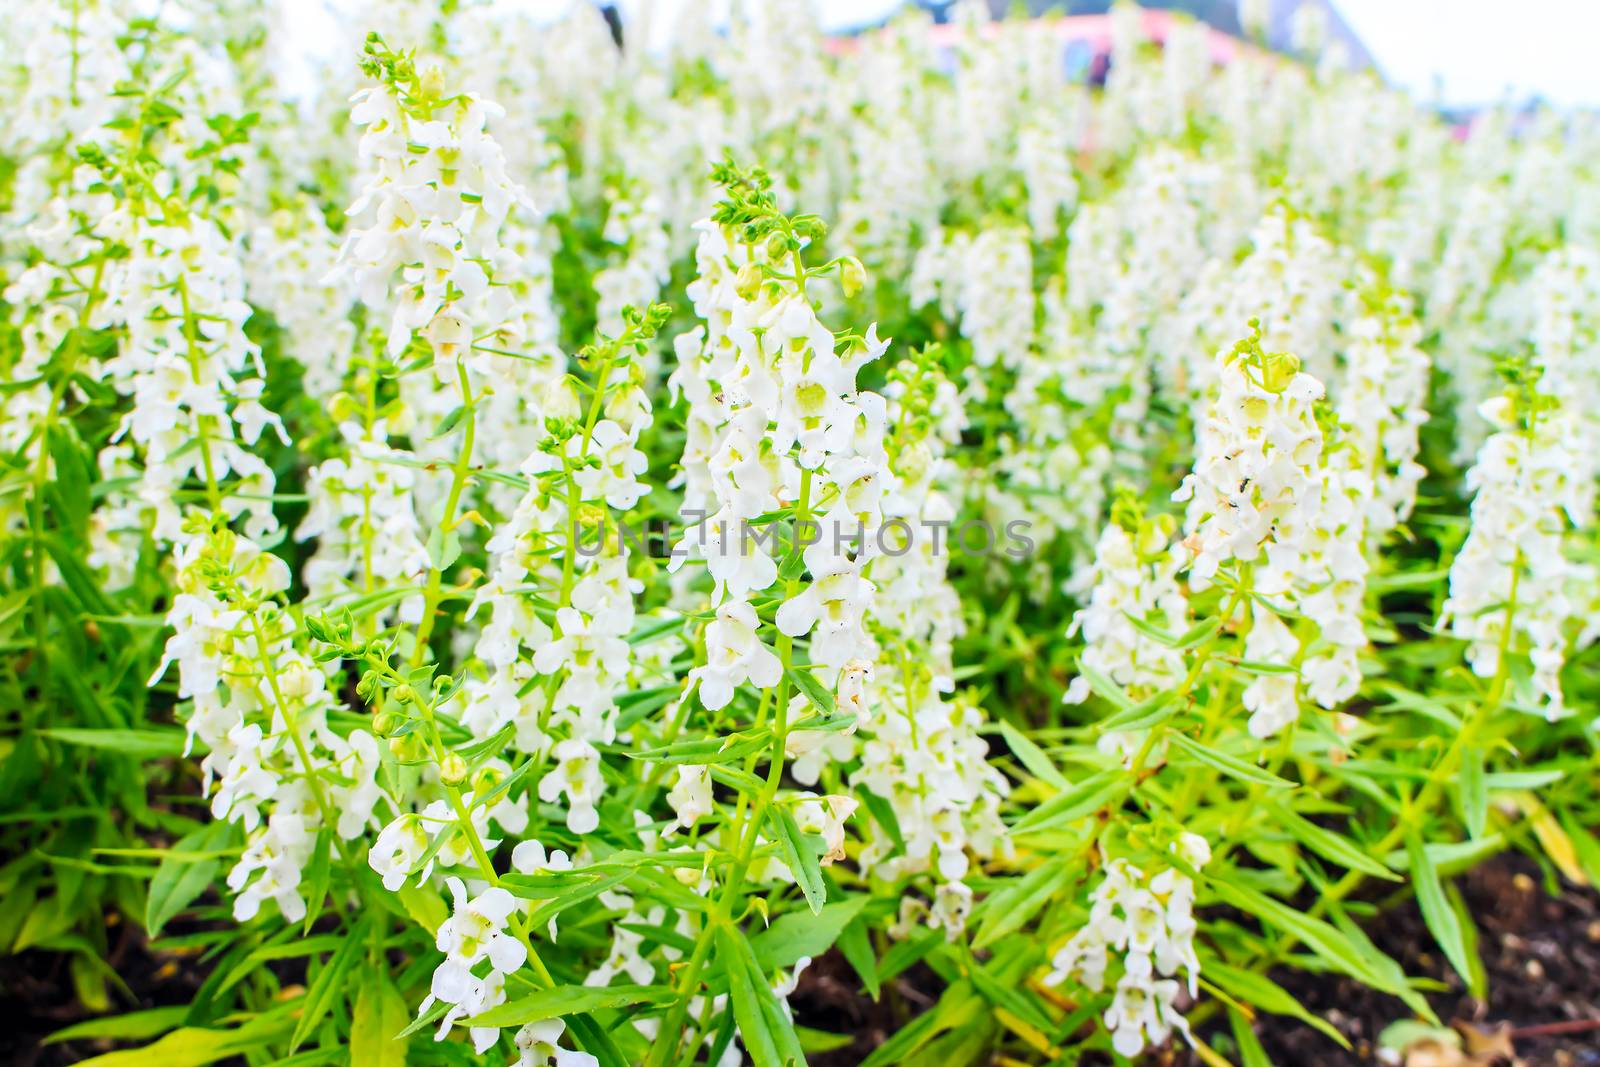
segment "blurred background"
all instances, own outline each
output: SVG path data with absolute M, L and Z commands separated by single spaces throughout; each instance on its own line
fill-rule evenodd
M 1289 0 L 1149 0 L 1144 8 L 1185 13 L 1232 37 L 1245 36 L 1240 11 L 1260 20 L 1265 46 L 1281 51 L 1293 51 L 1295 13 L 1304 3 L 1324 10 L 1330 39 L 1341 46 L 1345 63 L 1375 68 L 1386 80 L 1458 118 L 1486 106 L 1588 108 L 1600 105 L 1600 67 L 1593 52 L 1600 35 L 1600 2 L 1589 0 Z M 996 15 L 1024 10 L 1035 16 L 1077 16 L 1065 57 L 1091 77 L 1110 32 L 1101 22 L 1112 0 L 988 0 Z M 844 39 L 879 25 L 907 6 L 921 6 L 942 20 L 952 4 L 945 0 L 816 0 L 816 8 L 827 31 Z M 335 24 L 331 7 L 340 0 L 294 0 L 296 32 L 305 54 L 285 59 L 294 76 L 308 77 L 338 36 L 326 31 Z M 620 33 L 644 5 L 642 0 L 608 0 L 598 5 L 609 10 Z M 555 18 L 572 5 L 593 0 L 501 0 Z M 727 8 L 729 0 L 649 0 L 662 16 L 689 2 Z M 663 17 L 654 22 L 666 26 L 675 20 Z

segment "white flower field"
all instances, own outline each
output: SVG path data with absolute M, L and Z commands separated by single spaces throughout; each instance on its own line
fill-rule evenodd
M 585 2 L 553 22 L 494 1 L 338 3 L 338 61 L 285 88 L 294 6 L 244 0 L 20 0 L 0 24 L 0 319 L 0 952 L 57 967 L 72 1012 L 36 1030 L 96 1065 L 700 1065 L 1273 1064 L 1267 1029 L 1313 1028 L 1327 1055 L 1372 1056 L 1290 990 L 1349 981 L 1390 999 L 1390 1063 L 1420 1034 L 1451 1048 L 1438 992 L 1488 999 L 1480 923 L 1460 884 L 1478 865 L 1515 856 L 1552 891 L 1600 882 L 1600 538 L 1600 126 L 1590 115 L 1487 110 L 1458 125 L 1350 65 L 1314 2 L 1296 14 L 1294 55 L 1264 48 L 1264 4 L 1241 5 L 1250 41 L 1119 4 L 1088 70 L 1070 61 L 1073 20 L 990 17 L 987 3 L 962 0 L 944 25 L 915 10 L 853 37 L 825 37 L 802 0 L 740 0 L 725 21 L 698 4 L 632 5 L 618 32 Z M 1384 936 L 1392 909 L 1417 909 L 1437 969 L 1420 975 Z M 820 982 L 891 1022 L 871 1036 L 850 1012 L 811 1008 Z M 193 975 L 181 995 L 146 996 L 133 959 Z

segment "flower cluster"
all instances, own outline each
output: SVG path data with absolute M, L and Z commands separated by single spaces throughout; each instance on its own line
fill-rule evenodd
M 1120 957 L 1121 975 L 1115 980 L 1115 996 L 1103 1019 L 1113 1034 L 1113 1048 L 1123 1056 L 1134 1057 L 1147 1046 L 1164 1043 L 1174 1030 L 1189 1036 L 1189 1027 L 1177 1004 L 1182 990 L 1192 999 L 1197 993 L 1200 968 L 1193 942 L 1197 924 L 1193 913 L 1195 890 L 1191 877 L 1168 865 L 1153 875 L 1119 857 L 1106 863 L 1102 880 L 1093 891 L 1087 923 L 1055 954 L 1047 981 L 1057 985 L 1070 979 L 1098 992 L 1105 988 L 1114 953 Z M 1211 850 L 1204 838 L 1186 832 L 1171 844 L 1170 851 L 1192 869 L 1203 868 L 1210 860 Z
M 1114 5 L 1107 78 L 1082 77 L 1055 17 L 994 19 L 981 0 L 834 40 L 798 1 L 625 6 L 619 21 L 584 3 L 554 21 L 504 2 L 333 4 L 329 45 L 354 60 L 281 78 L 295 20 L 285 4 L 25 0 L 1 28 L 0 84 L 16 106 L 0 140 L 0 398 L 0 828 L 19 925 L 0 947 L 70 952 L 75 989 L 95 1009 L 106 915 L 220 962 L 166 1048 L 201 1034 L 254 1061 L 778 1064 L 805 1060 L 810 994 L 848 981 L 940 998 L 877 1056 L 980 1061 L 1148 1049 L 1189 1030 L 1190 1005 L 1215 996 L 1247 1061 L 1256 1010 L 1283 1006 L 1250 977 L 1285 962 L 1341 971 L 1427 1014 L 1412 981 L 1357 933 L 1352 897 L 1369 877 L 1409 882 L 1425 905 L 1450 896 L 1456 858 L 1525 847 L 1574 882 L 1596 876 L 1581 840 L 1592 805 L 1571 756 L 1588 742 L 1596 693 L 1582 652 L 1600 633 L 1593 541 L 1600 458 L 1600 140 L 1580 117 L 1488 111 L 1459 126 L 1353 70 L 1315 1 L 1290 20 L 1242 3 L 1248 44 L 1187 18 Z M 1447 961 L 1473 986 L 1468 915 L 1422 908 Z M 305 981 L 285 985 L 278 961 L 304 958 Z M 180 934 L 161 928 L 187 908 L 205 920 Z

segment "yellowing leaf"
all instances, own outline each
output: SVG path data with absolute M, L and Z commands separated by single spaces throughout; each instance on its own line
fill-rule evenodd
M 1588 886 L 1590 882 L 1581 864 L 1572 840 L 1551 812 L 1531 792 L 1519 791 L 1512 796 L 1530 823 L 1546 855 L 1557 867 L 1568 881 L 1578 886 Z

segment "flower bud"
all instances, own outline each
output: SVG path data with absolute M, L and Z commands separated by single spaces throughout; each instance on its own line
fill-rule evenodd
M 577 419 L 581 417 L 582 411 L 581 403 L 569 377 L 565 376 L 553 383 L 546 390 L 544 401 L 544 412 L 546 419 L 557 418 Z
M 737 294 L 741 300 L 749 301 L 754 300 L 757 295 L 763 279 L 763 275 L 759 265 L 752 262 L 741 267 L 736 277 L 735 286 Z
M 457 752 L 448 752 L 440 764 L 440 777 L 445 785 L 455 787 L 465 782 L 468 774 L 468 767 L 466 762 Z
M 1280 352 L 1272 352 L 1263 354 L 1263 385 L 1269 392 L 1282 393 L 1300 370 L 1301 364 L 1299 358 L 1290 353 Z
M 867 277 L 865 269 L 859 260 L 852 256 L 843 258 L 840 263 L 840 281 L 842 290 L 846 298 L 853 298 L 866 285 Z

